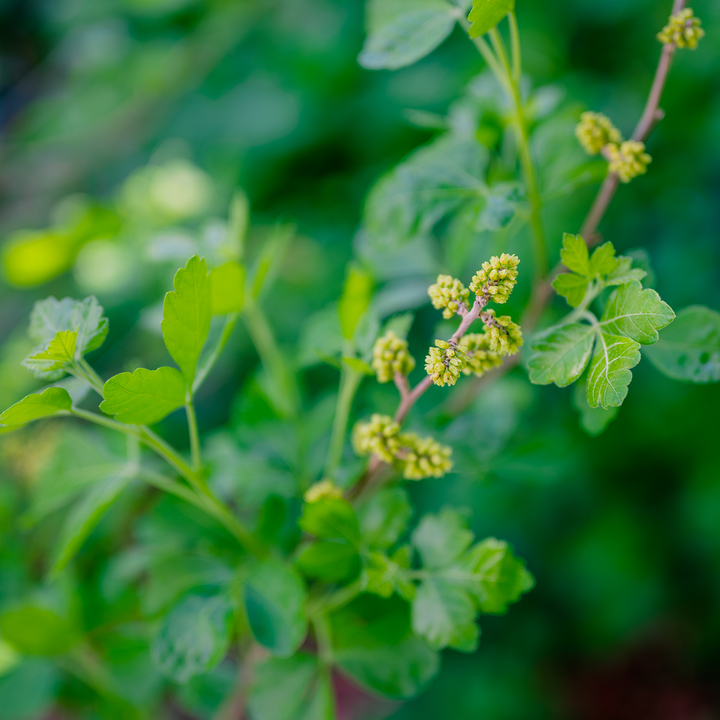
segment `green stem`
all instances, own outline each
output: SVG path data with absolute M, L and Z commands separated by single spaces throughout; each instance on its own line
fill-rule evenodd
M 522 76 L 522 57 L 518 26 L 516 16 L 514 11 L 509 13 L 508 17 L 510 30 L 511 42 L 511 50 L 513 66 L 513 75 L 515 83 L 520 85 Z
M 194 381 L 192 390 L 194 395 L 195 394 L 216 362 L 229 339 L 237 323 L 239 313 L 232 313 L 227 316 L 223 330 L 215 346 L 202 367 L 198 372 Z
M 330 630 L 328 621 L 324 613 L 318 613 L 312 617 L 312 621 L 315 631 L 315 636 L 318 648 L 318 657 L 321 663 L 327 666 L 331 665 L 333 661 L 333 650 Z
M 200 446 L 199 434 L 196 415 L 192 399 L 188 399 L 185 405 L 189 433 L 193 470 L 196 475 L 199 475 L 202 469 L 201 453 Z
M 363 374 L 350 368 L 343 367 L 341 376 L 336 409 L 324 475 L 329 478 L 333 478 L 342 461 L 342 455 L 345 443 L 352 403 L 363 378 Z

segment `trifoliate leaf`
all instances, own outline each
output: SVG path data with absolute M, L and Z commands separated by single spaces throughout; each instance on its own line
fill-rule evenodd
M 65 298 L 59 301 L 53 297 L 36 302 L 30 317 L 29 337 L 44 350 L 58 332 L 64 330 L 78 330 L 77 349 L 80 354 L 84 354 L 99 347 L 106 337 L 108 330 L 108 320 L 102 316 L 103 310 L 94 296 L 90 296 L 81 301 Z
M 48 376 L 54 371 L 65 369 L 75 358 L 76 345 L 78 336 L 77 331 L 66 330 L 57 332 L 44 351 L 30 356 L 22 363 L 38 377 Z
M 598 277 L 602 278 L 606 275 L 616 270 L 618 264 L 618 260 L 615 256 L 615 249 L 611 242 L 607 242 L 595 249 L 590 259 L 590 267 L 591 277 Z
M 563 248 L 560 253 L 562 263 L 571 271 L 583 276 L 588 279 L 592 279 L 593 276 L 591 272 L 589 254 L 587 245 L 582 236 L 577 236 L 565 233 L 563 239 Z
M 174 290 L 167 293 L 164 299 L 162 329 L 164 341 L 170 354 L 180 368 L 186 380 L 188 387 L 192 387 L 199 356 L 208 334 L 210 325 L 212 301 L 210 284 L 205 260 L 194 255 L 174 276 Z
M 118 421 L 131 424 L 151 425 L 160 421 L 170 413 L 186 403 L 186 386 L 185 381 L 179 371 L 170 367 L 163 367 L 155 370 L 140 368 L 131 373 L 125 372 L 112 377 L 104 384 L 103 391 L 104 400 L 99 407 L 106 414 L 114 415 Z
M 632 281 L 641 281 L 647 276 L 647 272 L 639 267 L 633 267 L 633 257 L 619 256 L 617 259 L 617 266 L 607 277 L 605 281 L 607 286 L 623 285 Z
M 151 656 L 156 666 L 165 676 L 178 683 L 186 683 L 194 676 L 208 672 L 223 658 L 227 650 L 231 633 L 232 607 L 225 593 L 216 595 L 191 595 L 185 598 L 164 617 L 151 645 Z
M 367 5 L 367 22 L 368 36 L 358 59 L 359 64 L 368 69 L 395 69 L 415 63 L 436 48 L 451 32 L 457 19 L 458 7 L 444 0 L 370 0 Z
M 552 285 L 558 294 L 566 298 L 569 305 L 573 307 L 578 307 L 582 302 L 586 294 L 589 282 L 587 278 L 573 273 L 561 273 L 553 280 Z
M 211 306 L 213 315 L 219 315 L 240 312 L 243 306 L 245 294 L 245 268 L 237 262 L 232 261 L 211 270 L 209 277 L 211 292 Z
M 601 332 L 597 334 L 598 339 L 594 355 L 592 359 L 587 380 L 587 397 L 589 405 L 594 408 L 600 406 L 606 409 L 621 405 L 628 393 L 628 386 L 632 379 L 632 373 L 630 369 L 636 366 L 640 360 L 639 343 L 629 338 Z
M 244 584 L 244 596 L 246 612 L 250 628 L 257 642 L 278 657 L 288 657 L 296 651 L 305 637 L 307 630 L 307 620 L 305 614 L 306 591 L 303 582 L 295 572 L 283 564 L 275 561 L 256 561 L 251 567 Z
M 72 401 L 68 392 L 62 388 L 52 387 L 38 393 L 29 395 L 3 412 L 0 416 L 0 425 L 10 426 L 23 424 L 44 417 L 50 416 L 58 412 L 71 409 Z
M 573 323 L 548 330 L 539 336 L 532 345 L 534 353 L 529 361 L 530 381 L 536 384 L 545 384 L 554 383 L 560 387 L 564 387 L 576 381 L 585 369 L 591 355 L 596 331 L 591 325 Z
M 387 598 L 396 592 L 402 597 L 410 602 L 415 596 L 415 586 L 406 576 L 406 571 L 410 566 L 412 558 L 412 548 L 408 546 L 402 546 L 390 558 L 378 552 L 371 552 L 367 557 L 367 564 L 365 569 L 366 591 L 373 594 Z
M 601 320 L 601 325 L 604 333 L 619 335 L 625 335 L 642 344 L 654 344 L 658 339 L 657 330 L 667 326 L 674 320 L 675 314 L 669 306 L 661 300 L 657 292 L 651 289 L 643 290 L 640 282 L 634 280 L 617 288 L 609 298 Z
M 412 534 L 413 545 L 419 550 L 424 566 L 431 568 L 444 568 L 456 561 L 467 549 L 473 541 L 474 535 L 467 527 L 467 517 L 452 508 L 447 507 L 442 509 L 440 513 L 426 515 Z
M 658 342 L 644 350 L 651 362 L 662 372 L 670 377 L 678 380 L 699 383 L 720 382 L 720 313 L 703 306 L 691 306 L 680 311 L 672 325 L 661 333 Z
M 357 511 L 363 542 L 369 547 L 384 549 L 394 545 L 406 529 L 412 513 L 412 509 L 406 491 L 398 487 L 383 490 L 358 507 Z
M 473 0 L 473 6 L 467 19 L 472 23 L 468 34 L 473 38 L 482 36 L 494 28 L 506 15 L 514 10 L 515 0 Z

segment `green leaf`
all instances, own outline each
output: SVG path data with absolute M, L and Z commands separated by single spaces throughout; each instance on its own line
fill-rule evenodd
M 472 543 L 474 535 L 467 527 L 467 517 L 452 508 L 447 507 L 442 509 L 440 513 L 426 515 L 412 534 L 413 545 L 417 548 L 421 556 L 424 566 L 431 569 L 447 567 L 457 560 L 467 549 Z
M 470 38 L 480 37 L 494 28 L 506 15 L 514 10 L 515 0 L 473 0 L 473 6 L 467 19 L 472 23 L 469 31 Z
M 173 608 L 164 618 L 151 644 L 151 655 L 156 666 L 165 676 L 178 683 L 186 683 L 194 676 L 208 672 L 223 659 L 228 647 L 231 633 L 232 607 L 225 593 L 211 596 L 190 595 Z
M 534 353 L 529 361 L 530 377 L 531 382 L 542 385 L 554 383 L 560 387 L 565 387 L 578 379 L 586 367 L 592 352 L 596 331 L 592 325 L 573 323 L 548 330 L 537 338 L 532 346 Z
M 633 257 L 619 256 L 617 259 L 617 265 L 615 269 L 609 273 L 605 281 L 607 286 L 623 285 L 634 280 L 641 281 L 647 276 L 647 272 L 643 269 L 637 267 L 633 267 Z
M 617 269 L 618 261 L 615 255 L 615 249 L 611 242 L 607 242 L 595 249 L 590 259 L 590 267 L 591 277 L 602 277 L 613 272 Z
M 580 426 L 590 437 L 596 437 L 602 434 L 619 413 L 619 407 L 613 407 L 606 409 L 600 407 L 594 408 L 589 406 L 587 398 L 587 389 L 585 381 L 580 381 L 575 386 L 573 396 L 573 403 L 580 416 Z
M 66 516 L 57 542 L 52 565 L 50 572 L 51 577 L 55 577 L 68 563 L 74 556 L 105 513 L 135 476 L 135 469 L 129 466 L 118 470 L 113 474 L 96 483 Z
M 592 279 L 593 275 L 590 268 L 590 262 L 588 248 L 586 243 L 582 236 L 577 236 L 565 233 L 563 239 L 563 248 L 560 253 L 561 261 L 569 270 L 582 276 L 588 279 Z
M 241 312 L 244 303 L 245 291 L 245 268 L 237 262 L 232 261 L 211 270 L 209 276 L 211 291 L 211 311 L 213 315 L 218 315 Z
M 515 216 L 520 199 L 518 187 L 516 183 L 502 183 L 489 188 L 485 198 L 485 204 L 477 219 L 477 228 L 497 231 L 507 226 Z
M 628 386 L 632 379 L 632 373 L 630 369 L 636 366 L 640 360 L 639 343 L 627 337 L 613 335 L 602 332 L 597 334 L 598 338 L 594 355 L 592 359 L 587 381 L 587 397 L 589 405 L 594 408 L 600 406 L 606 409 L 621 405 L 628 393 Z
M 365 585 L 365 591 L 388 599 L 396 592 L 405 599 L 410 601 L 414 598 L 416 587 L 407 576 L 413 553 L 411 546 L 402 546 L 390 558 L 379 552 L 370 552 L 366 558 L 366 566 L 364 571 Z
M 353 681 L 370 692 L 394 699 L 409 699 L 423 691 L 439 671 L 440 657 L 424 641 L 412 635 L 408 604 L 397 598 L 386 600 L 364 594 L 329 617 L 334 659 L 339 670 Z
M 447 133 L 426 146 L 415 151 L 403 162 L 379 180 L 370 191 L 365 206 L 364 221 L 371 238 L 385 247 L 399 245 L 429 233 L 444 218 L 462 209 L 466 209 L 471 223 L 476 224 L 484 206 L 487 192 L 484 176 L 488 160 L 488 151 L 475 139 Z
M 395 544 L 406 529 L 413 512 L 406 491 L 402 488 L 397 487 L 384 489 L 359 506 L 357 513 L 363 542 L 369 547 L 383 549 L 389 548 Z
M 30 720 L 41 717 L 47 717 L 55 698 L 62 679 L 62 671 L 50 660 L 39 658 L 24 658 L 22 662 L 6 673 L 0 673 L 0 706 L 3 710 L 3 720 Z
M 368 69 L 395 69 L 415 63 L 433 50 L 449 36 L 457 19 L 458 7 L 442 0 L 369 0 L 367 7 L 367 22 L 368 36 L 358 59 L 359 64 Z
M 425 639 L 431 647 L 438 650 L 447 647 L 468 653 L 476 651 L 479 643 L 480 629 L 475 620 L 477 613 L 471 596 L 467 590 L 455 583 L 433 578 L 422 582 L 416 593 L 412 606 L 412 616 L 414 632 Z
M 699 383 L 720 382 L 720 313 L 703 306 L 692 306 L 681 310 L 670 327 L 662 332 L 657 343 L 645 349 L 646 355 L 659 370 L 670 377 L 678 380 Z
M 257 642 L 270 650 L 273 655 L 280 657 L 288 657 L 296 651 L 305 637 L 307 630 L 307 621 L 305 615 L 306 590 L 302 581 L 296 573 L 281 563 L 275 561 L 254 562 L 244 585 L 244 596 L 246 612 L 250 628 Z
M 0 615 L 0 632 L 4 640 L 16 650 L 26 655 L 45 656 L 52 656 L 64 654 L 77 644 L 80 638 L 76 630 L 70 622 L 49 609 L 33 605 L 26 606 L 9 610 Z
M 335 720 L 334 700 L 329 673 L 325 668 L 320 667 L 317 657 L 304 653 L 299 653 L 290 658 L 284 659 L 271 658 L 258 666 L 255 673 L 255 681 L 248 704 L 252 720 Z
M 660 299 L 659 295 L 652 289 L 643 290 L 640 282 L 634 280 L 617 288 L 610 296 L 601 319 L 601 325 L 607 334 L 624 335 L 642 344 L 654 344 L 658 339 L 657 330 L 665 327 L 671 323 L 676 316 L 670 307 Z
M 341 581 L 358 574 L 360 567 L 360 556 L 356 547 L 348 542 L 338 541 L 328 541 L 322 540 L 310 544 L 301 549 L 296 561 L 297 568 L 306 576 L 318 578 L 327 582 Z
M 114 415 L 117 420 L 124 423 L 150 425 L 158 422 L 185 403 L 186 399 L 186 386 L 185 381 L 179 371 L 170 367 L 162 367 L 155 370 L 140 368 L 131 373 L 125 372 L 112 377 L 103 386 L 103 401 L 99 408 L 107 414 Z
M 72 401 L 68 392 L 62 388 L 52 387 L 41 392 L 29 395 L 3 412 L 0 416 L 0 425 L 10 426 L 23 424 L 44 417 L 50 416 L 62 411 L 69 411 L 72 407 Z
M 525 593 L 532 589 L 535 584 L 534 578 L 527 570 L 523 561 L 514 556 L 507 542 L 491 538 L 487 538 L 473 547 L 463 560 L 462 568 L 473 576 L 470 589 L 481 612 L 489 614 L 503 614 L 507 612 L 508 605 L 517 601 Z
M 342 362 L 355 372 L 370 376 L 376 374 L 369 364 L 360 358 L 352 357 L 342 357 Z
M 342 294 L 338 306 L 339 315 L 342 335 L 347 341 L 352 339 L 359 321 L 369 306 L 372 295 L 373 281 L 370 274 L 354 264 L 351 264 L 348 269 Z
M 199 356 L 208 334 L 210 325 L 212 301 L 210 284 L 205 260 L 195 256 L 186 263 L 185 267 L 178 270 L 174 278 L 174 290 L 166 294 L 163 306 L 163 320 L 161 326 L 166 347 L 185 377 L 188 387 L 192 387 Z
M 561 273 L 553 280 L 552 285 L 558 294 L 566 298 L 568 303 L 573 307 L 578 307 L 582 302 L 585 296 L 589 282 L 585 277 L 572 273 Z
M 315 502 L 307 503 L 303 507 L 302 514 L 298 522 L 302 530 L 321 539 L 337 541 L 345 541 L 357 548 L 360 542 L 360 531 L 357 517 L 350 503 L 343 499 L 337 498 L 325 498 Z

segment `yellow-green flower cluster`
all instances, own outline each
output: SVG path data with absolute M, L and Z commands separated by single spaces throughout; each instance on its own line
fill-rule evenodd
M 413 433 L 406 433 L 401 436 L 401 442 L 404 452 L 402 460 L 404 479 L 419 480 L 430 476 L 438 478 L 443 476 L 452 469 L 453 465 L 451 458 L 452 449 L 437 442 L 431 437 L 421 438 Z
M 376 373 L 378 382 L 385 383 L 392 381 L 395 374 L 408 375 L 415 366 L 415 359 L 409 354 L 407 341 L 400 338 L 393 331 L 389 331 L 376 340 L 373 349 L 372 367 Z
M 389 416 L 375 413 L 369 422 L 358 422 L 353 429 L 352 443 L 356 453 L 360 456 L 372 454 L 384 462 L 391 463 L 398 457 L 400 446 L 398 439 L 401 427 Z
M 615 144 L 608 145 L 605 149 L 606 155 L 609 162 L 609 171 L 617 174 L 623 183 L 627 183 L 639 175 L 645 174 L 648 166 L 652 159 L 650 155 L 645 152 L 645 147 L 644 143 L 637 141 L 625 141 L 619 147 Z
M 490 340 L 487 333 L 473 333 L 465 335 L 460 342 L 466 351 L 467 363 L 463 368 L 462 372 L 467 375 L 473 374 L 478 377 L 483 375 L 490 370 L 502 364 L 502 358 L 498 353 L 490 349 Z
M 696 49 L 699 41 L 705 34 L 704 30 L 700 27 L 701 23 L 700 18 L 694 17 L 693 10 L 688 7 L 669 17 L 669 22 L 657 36 L 658 40 L 665 44 L 673 44 L 679 48 L 685 48 Z
M 431 347 L 425 361 L 425 371 L 432 377 L 434 384 L 439 386 L 454 385 L 467 361 L 464 346 L 440 340 L 435 340 L 436 347 Z
M 485 332 L 490 350 L 501 356 L 516 354 L 523 343 L 522 333 L 520 327 L 508 316 L 496 316 L 494 310 L 487 310 L 483 315 L 483 321 L 486 325 Z
M 360 422 L 355 425 L 353 432 L 353 445 L 357 454 L 361 456 L 372 454 L 387 464 L 392 464 L 402 470 L 403 476 L 407 479 L 417 480 L 427 477 L 441 477 L 452 468 L 451 448 L 440 444 L 430 437 L 422 438 L 414 433 L 400 433 L 400 427 L 389 416 L 374 414 L 368 422 Z
M 428 293 L 435 309 L 443 309 L 443 318 L 448 319 L 457 313 L 461 304 L 467 305 L 469 295 L 469 291 L 460 280 L 449 275 L 441 275 L 437 277 L 437 282 L 428 288 Z
M 604 114 L 592 112 L 585 112 L 581 115 L 581 119 L 575 129 L 575 134 L 584 150 L 591 155 L 595 155 L 599 154 L 604 146 L 610 143 L 619 143 L 623 140 L 620 131 L 615 127 L 610 119 Z
M 324 479 L 312 485 L 304 494 L 304 500 L 308 503 L 313 503 L 325 499 L 332 499 L 343 498 L 343 491 L 335 485 L 332 480 Z
M 470 284 L 470 289 L 477 295 L 487 295 L 494 302 L 500 304 L 506 303 L 517 281 L 518 272 L 517 267 L 520 261 L 517 256 L 504 253 L 499 257 L 495 256 L 482 264 L 482 269 L 475 274 Z

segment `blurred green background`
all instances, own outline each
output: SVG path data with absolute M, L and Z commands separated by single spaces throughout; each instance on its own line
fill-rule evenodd
M 338 374 L 313 357 L 313 343 L 342 287 L 346 264 L 358 249 L 375 274 L 386 309 L 418 311 L 411 342 L 419 356 L 438 317 L 426 305 L 424 291 L 450 252 L 436 246 L 392 265 L 364 250 L 359 229 L 364 196 L 376 178 L 437 133 L 432 127 L 484 66 L 460 30 L 424 61 L 396 72 L 363 70 L 355 60 L 364 40 L 362 0 L 0 0 L 0 229 L 3 276 L 0 322 L 0 406 L 6 407 L 39 385 L 19 363 L 30 348 L 25 333 L 29 310 L 39 297 L 96 294 L 110 318 L 110 336 L 93 363 L 102 375 L 167 362 L 159 329 L 160 302 L 175 270 L 198 249 L 210 254 L 220 241 L 232 192 L 242 186 L 252 205 L 251 253 L 278 222 L 296 227 L 264 305 L 284 346 L 299 344 L 305 395 L 322 423 L 331 411 Z M 643 362 L 617 419 L 597 438 L 582 431 L 572 389 L 532 388 L 521 370 L 494 385 L 457 419 L 436 412 L 440 393 L 422 398 L 427 424 L 444 427 L 458 459 L 455 474 L 412 487 L 420 513 L 450 502 L 473 509 L 473 530 L 510 540 L 537 578 L 537 587 L 503 618 L 484 618 L 481 648 L 473 657 L 447 651 L 439 679 L 426 694 L 402 707 L 371 706 L 344 682 L 339 687 L 342 720 L 383 712 L 399 719 L 440 718 L 506 720 L 538 718 L 698 720 L 720 716 L 720 388 L 673 382 Z M 647 175 L 621 189 L 600 229 L 621 253 L 642 246 L 651 256 L 656 288 L 675 310 L 697 303 L 720 309 L 720 3 L 700 0 L 692 5 L 708 34 L 697 51 L 678 53 L 662 105 L 667 113 L 647 145 L 654 160 Z M 552 85 L 564 116 L 575 119 L 584 108 L 607 113 L 627 135 L 642 111 L 660 51 L 655 35 L 669 15 L 669 0 L 517 0 L 526 71 L 535 86 Z M 0 494 L 0 604 L 39 590 L 79 605 L 84 624 L 101 632 L 118 606 L 107 586 L 112 558 L 175 517 L 156 499 L 133 497 L 102 523 L 59 590 L 43 588 L 44 562 L 58 523 L 44 521 L 28 530 L 19 519 L 51 464 L 61 429 L 51 423 L 3 437 Z M 0 653 L 0 718 L 92 718 L 95 714 L 88 689 L 57 664 L 38 659 L 19 668 Z M 209 718 L 229 680 L 222 667 L 208 679 L 164 696 L 162 683 L 147 667 L 143 642 L 102 646 L 143 702 L 165 709 L 154 717 Z M 200 430 L 221 439 L 253 419 L 243 401 L 259 360 L 242 330 L 199 399 Z M 561 231 L 576 232 L 596 190 L 589 185 L 553 207 L 547 219 L 557 249 Z M 393 393 L 368 383 L 357 401 L 356 414 L 393 408 Z M 162 424 L 163 434 L 184 443 L 182 418 L 171 417 Z M 64 697 L 65 711 L 52 710 L 55 695 Z

